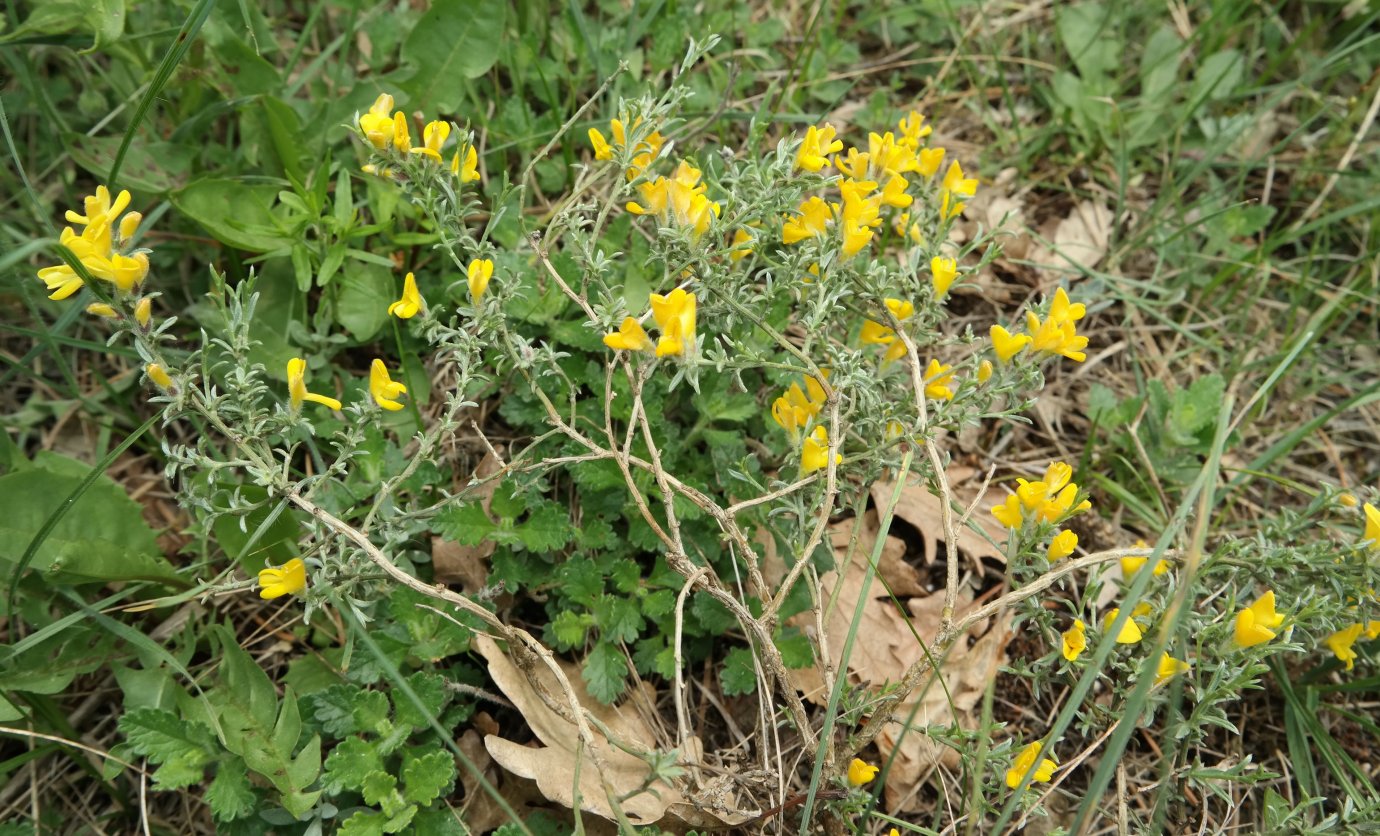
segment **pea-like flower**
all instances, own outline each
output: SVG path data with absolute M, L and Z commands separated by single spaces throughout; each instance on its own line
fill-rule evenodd
M 447 122 L 437 120 L 429 123 L 424 127 L 422 136 L 423 140 L 423 145 L 411 149 L 411 153 L 425 155 L 438 164 L 442 161 L 441 149 L 447 140 L 451 131 L 451 125 Z
M 793 438 L 797 437 L 799 430 L 805 427 L 810 419 L 818 415 L 826 399 L 826 393 L 820 383 L 812 377 L 806 376 L 804 390 L 797 384 L 793 383 L 782 396 L 778 397 L 773 403 L 771 411 L 773 418 L 777 424 L 790 433 Z
M 822 127 L 809 126 L 795 160 L 796 167 L 813 172 L 819 172 L 828 162 L 828 156 L 842 150 L 844 144 L 835 138 L 835 128 L 827 123 Z
M 635 145 L 626 178 L 633 180 L 654 162 L 664 143 L 664 139 L 659 132 L 653 131 Z M 595 159 L 603 161 L 612 161 L 615 148 L 625 148 L 627 144 L 626 130 L 622 120 L 614 119 L 609 122 L 613 143 L 608 142 L 601 131 L 594 128 L 589 129 L 588 137 L 595 152 Z M 638 118 L 633 125 L 634 129 L 640 125 L 642 120 Z
M 917 111 L 911 111 L 908 115 L 901 118 L 898 123 L 898 128 L 901 136 L 896 140 L 898 144 L 913 151 L 919 150 L 921 141 L 931 135 L 933 127 L 925 124 L 926 117 Z
M 300 593 L 307 587 L 306 564 L 299 558 L 293 558 L 279 568 L 268 567 L 258 573 L 258 584 L 261 588 L 260 597 L 264 599 L 275 599 L 281 596 Z
M 871 320 L 865 320 L 859 338 L 865 344 L 876 344 L 889 346 L 883 358 L 883 365 L 892 362 L 904 356 L 906 352 L 905 344 L 890 327 Z M 884 305 L 898 321 L 905 321 L 913 316 L 915 310 L 912 302 L 893 298 L 885 298 Z M 929 397 L 940 397 L 934 394 Z
M 1007 770 L 1005 777 L 1007 786 L 1012 789 L 1019 788 L 1029 775 L 1031 782 L 1049 782 L 1058 766 L 1057 762 L 1050 758 L 1042 758 L 1042 744 L 1037 741 L 1025 746 L 1016 757 L 1011 768 Z
M 98 186 L 94 194 L 84 199 L 84 215 L 69 209 L 65 214 L 67 221 L 85 226 L 79 234 L 71 227 L 64 227 L 58 241 L 69 250 L 91 276 L 114 284 L 119 291 L 129 294 L 141 284 L 149 272 L 149 260 L 145 251 L 128 249 L 142 216 L 135 211 L 120 217 L 131 201 L 130 193 L 122 190 L 113 200 L 106 186 Z M 45 284 L 51 299 L 60 301 L 76 293 L 83 285 L 83 279 L 71 265 L 65 263 L 40 269 L 36 274 Z M 116 227 L 119 231 L 119 238 L 114 237 Z
M 854 787 L 860 787 L 874 780 L 879 768 L 855 757 L 850 763 L 848 768 L 847 779 L 850 785 Z
M 957 277 L 957 261 L 952 258 L 936 256 L 931 261 L 932 284 L 936 299 L 942 299 L 946 294 Z
M 385 150 L 391 144 L 394 125 L 392 113 L 395 98 L 385 93 L 378 96 L 368 112 L 359 117 L 359 127 L 366 138 L 376 149 Z
M 385 410 L 398 411 L 404 409 L 403 404 L 395 399 L 400 395 L 406 394 L 407 390 L 404 384 L 392 380 L 383 360 L 375 358 L 371 364 L 370 377 L 370 393 L 377 404 Z
M 638 187 L 643 202 L 632 201 L 626 204 L 627 212 L 640 215 L 657 215 L 664 224 L 691 228 L 693 236 L 697 238 L 707 230 L 712 220 L 720 216 L 721 204 L 709 200 L 705 195 L 707 186 L 700 182 L 702 173 L 687 160 L 682 160 L 671 179 L 659 177 Z
M 1173 658 L 1166 651 L 1158 663 L 1154 681 L 1155 685 L 1163 684 L 1178 674 L 1186 672 L 1191 669 L 1190 663 Z
M 103 318 L 119 318 L 120 314 L 111 305 L 104 303 L 96 302 L 88 305 L 86 309 L 86 313 Z
M 340 410 L 342 406 L 341 402 L 334 398 L 309 392 L 306 387 L 305 379 L 306 365 L 305 360 L 301 358 L 292 358 L 287 365 L 287 373 L 291 410 L 295 413 L 299 411 L 304 401 L 319 403 L 333 410 Z
M 955 385 L 951 366 L 941 364 L 937 359 L 931 359 L 924 373 L 925 385 L 924 389 L 926 397 L 939 400 L 953 400 L 954 392 L 950 385 Z
M 606 346 L 615 350 L 632 351 L 645 351 L 652 347 L 651 340 L 636 318 L 629 316 L 624 318 L 618 331 L 605 335 L 602 340 Z
M 954 218 L 961 214 L 965 206 L 965 202 L 975 196 L 978 180 L 971 178 L 965 178 L 960 163 L 955 160 L 950 165 L 942 181 L 940 192 L 940 217 L 946 220 Z
M 479 302 L 488 286 L 494 271 L 494 262 L 490 259 L 475 258 L 469 264 L 467 270 L 468 287 L 471 299 L 475 304 Z
M 405 275 L 402 297 L 398 300 L 390 304 L 387 311 L 389 315 L 396 316 L 401 319 L 408 319 L 414 316 L 422 310 L 425 304 L 416 284 L 415 277 L 411 271 Z
M 826 428 L 822 425 L 816 427 L 803 443 L 801 457 L 801 474 L 808 474 L 826 468 L 829 463 L 829 442 Z M 842 460 L 841 454 L 835 453 L 833 457 L 834 464 L 839 464 Z
M 1144 636 L 1140 626 L 1131 618 L 1127 618 L 1117 634 L 1115 640 L 1118 644 L 1134 644 L 1140 642 Z M 1109 630 L 1119 615 L 1119 608 L 1113 608 L 1104 616 L 1102 626 L 1104 632 Z
M 410 152 L 412 147 L 410 128 L 406 116 L 401 110 L 394 114 L 393 146 L 399 153 L 406 154 Z
M 151 381 L 160 388 L 166 390 L 170 390 L 174 384 L 173 380 L 166 370 L 160 365 L 156 363 L 150 363 L 145 368 L 146 374 Z
M 790 245 L 812 237 L 821 237 L 826 233 L 828 225 L 832 219 L 832 212 L 828 203 L 818 196 L 812 196 L 801 203 L 797 210 L 798 214 L 792 218 L 787 219 L 782 229 L 783 243 Z
M 1355 623 L 1339 631 L 1333 633 L 1323 642 L 1333 652 L 1337 659 L 1345 664 L 1345 669 L 1349 671 L 1353 669 L 1357 654 L 1354 648 L 1355 643 L 1365 628 L 1361 623 Z
M 1129 582 L 1134 576 L 1149 560 L 1145 557 L 1122 557 L 1119 561 L 1123 579 Z M 1161 559 L 1156 561 L 1151 573 L 1157 578 L 1169 572 L 1170 566 L 1167 561 Z M 1138 540 L 1132 545 L 1136 548 L 1143 549 L 1149 546 L 1142 540 Z
M 151 321 L 151 311 L 152 301 L 150 297 L 143 297 L 136 305 L 134 311 L 134 317 L 139 326 L 143 329 L 147 331 Z
M 989 381 L 994 371 L 994 367 L 990 360 L 983 359 L 979 364 L 976 374 L 976 378 L 979 384 L 983 384 Z
M 1075 325 L 1085 315 L 1086 309 L 1082 303 L 1072 304 L 1063 288 L 1059 288 L 1056 292 L 1048 314 L 1043 322 L 1035 313 L 1027 311 L 1026 316 L 1027 329 L 1031 336 L 1031 346 L 1036 351 L 1051 355 L 1063 356 L 1077 362 L 1086 360 L 1086 354 L 1081 350 L 1088 345 L 1088 337 L 1077 335 Z
M 666 295 L 652 294 L 649 299 L 653 317 L 661 332 L 656 348 L 656 356 L 684 356 L 694 351 L 696 343 L 696 296 L 679 287 Z
M 1047 551 L 1047 558 L 1051 563 L 1069 556 L 1075 551 L 1078 543 L 1078 537 L 1076 533 L 1070 530 L 1062 530 L 1054 536 Z
M 1012 334 L 1000 325 L 993 325 L 990 329 L 990 334 L 994 350 L 999 360 L 1004 363 L 1008 363 L 1027 346 L 1031 343 L 1032 339 L 1028 334 Z
M 450 171 L 459 178 L 462 183 L 474 182 L 480 179 L 480 175 L 478 171 L 478 157 L 476 148 L 472 145 L 468 145 L 465 149 L 463 159 L 458 148 L 454 154 L 450 164 Z
M 1254 602 L 1236 614 L 1234 625 L 1234 638 L 1237 645 L 1246 648 L 1267 642 L 1275 638 L 1277 634 L 1274 630 L 1283 624 L 1284 616 L 1276 612 L 1275 596 L 1272 590 L 1267 591 Z
M 1074 662 L 1087 647 L 1086 632 L 1086 624 L 1080 619 L 1075 619 L 1073 625 L 1067 630 L 1062 633 L 1062 655 L 1068 662 Z

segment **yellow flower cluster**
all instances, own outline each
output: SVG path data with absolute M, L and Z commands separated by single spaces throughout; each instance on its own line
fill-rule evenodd
M 1013 334 L 1000 325 L 992 325 L 990 332 L 994 350 L 1000 362 L 1007 363 L 1028 346 L 1037 352 L 1051 356 L 1062 356 L 1080 363 L 1087 358 L 1082 350 L 1088 345 L 1088 337 L 1076 334 L 1076 323 L 1086 315 L 1086 307 L 1081 303 L 1071 303 L 1066 292 L 1060 287 L 1055 294 L 1048 314 L 1043 321 L 1033 312 L 1026 312 L 1027 334 Z
M 865 320 L 860 335 L 861 341 L 865 344 L 875 344 L 889 346 L 883 358 L 883 363 L 889 363 L 905 355 L 906 351 L 904 343 L 890 327 L 872 320 Z M 893 298 L 885 298 L 884 303 L 889 312 L 899 321 L 903 322 L 914 316 L 915 308 L 912 302 Z
M 635 179 L 653 163 L 659 154 L 664 144 L 664 139 L 659 132 L 654 131 L 637 141 L 631 152 L 631 158 L 625 174 L 629 180 Z M 594 128 L 589 129 L 588 134 L 589 141 L 595 152 L 595 159 L 603 161 L 613 161 L 615 150 L 623 150 L 628 148 L 627 136 L 623 122 L 617 118 L 609 121 L 613 141 L 611 145 L 601 131 Z M 638 118 L 633 124 L 634 130 L 641 125 L 642 120 Z
M 1114 641 L 1119 644 L 1136 644 L 1142 640 L 1148 627 L 1152 609 L 1146 602 L 1136 606 L 1116 634 Z M 1061 635 L 1061 655 L 1069 662 L 1075 662 L 1087 647 L 1086 624 L 1080 619 L 1075 619 L 1072 626 Z M 1163 653 L 1157 664 L 1154 685 L 1160 685 L 1177 675 L 1191 670 L 1191 664 Z M 1113 608 L 1104 615 L 1102 623 L 1103 632 L 1109 631 L 1120 614 L 1120 608 Z
M 811 419 L 818 415 L 826 399 L 826 394 L 820 383 L 812 377 L 806 377 L 804 390 L 797 384 L 793 383 L 784 394 L 774 401 L 771 409 L 773 420 L 794 438 L 798 437 L 799 431 L 805 427 Z
M 1234 638 L 1237 645 L 1246 648 L 1268 642 L 1277 636 L 1276 630 L 1284 623 L 1284 616 L 1276 612 L 1276 600 L 1273 590 L 1268 590 L 1251 604 L 1237 613 L 1234 622 Z
M 143 217 L 139 212 L 125 212 L 131 201 L 131 193 L 122 190 L 113 200 L 106 186 L 97 186 L 95 194 L 84 198 L 84 215 L 68 209 L 65 216 L 68 221 L 83 227 L 79 234 L 70 226 L 64 228 L 59 240 L 81 263 L 91 276 L 112 283 L 120 293 L 131 293 L 141 285 L 149 270 L 147 250 L 130 250 L 130 243 Z M 77 292 L 83 285 L 83 280 L 72 266 L 66 263 L 40 269 L 36 275 L 45 283 L 50 299 L 63 300 Z M 98 316 L 113 317 L 119 315 L 108 305 L 97 303 L 88 310 Z M 147 327 L 146 317 L 140 324 Z
M 1050 758 L 1042 758 L 1042 744 L 1037 741 L 1029 744 L 1018 753 L 1011 768 L 1006 771 L 1005 780 L 1008 788 L 1017 789 L 1029 777 L 1030 782 L 1049 782 L 1058 766 L 1057 762 Z
M 1071 481 L 1072 469 L 1067 463 L 1053 462 L 1048 467 L 1042 480 L 1037 481 L 1017 480 L 1018 486 L 1015 494 L 1008 495 L 1003 504 L 994 508 L 992 512 L 998 521 L 1012 530 L 1021 528 L 1027 519 L 1056 523 L 1067 516 L 1091 509 L 1091 502 L 1086 499 L 1074 505 L 1078 495 L 1078 486 Z M 1060 550 L 1067 545 L 1069 554 L 1077 543 L 1076 536 L 1070 540 L 1066 538 L 1060 541 Z M 1057 534 L 1056 539 L 1064 535 Z
M 308 391 L 305 380 L 306 372 L 306 361 L 299 357 L 290 359 L 286 368 L 291 411 L 297 414 L 304 402 L 318 403 L 338 412 L 342 407 L 341 400 Z M 370 392 L 373 399 L 381 408 L 391 411 L 403 410 L 403 405 L 395 399 L 400 395 L 406 394 L 407 390 L 404 384 L 392 380 L 383 361 L 375 358 L 371 364 L 370 379 Z
M 630 201 L 625 205 L 628 212 L 639 215 L 657 215 L 664 225 L 689 227 L 697 239 L 707 230 L 712 220 L 718 218 L 721 212 L 720 203 L 709 200 L 705 195 L 706 185 L 701 182 L 702 172 L 686 160 L 682 160 L 670 180 L 661 176 L 637 186 L 643 202 Z
M 662 333 L 655 347 L 656 356 L 683 356 L 693 353 L 696 345 L 696 295 L 679 288 L 666 295 L 652 294 L 649 299 L 652 315 Z M 625 317 L 618 331 L 605 335 L 603 339 L 606 346 L 615 350 L 639 352 L 650 350 L 653 346 L 651 339 L 635 317 Z
M 399 154 L 415 154 L 424 156 L 439 164 L 443 161 L 442 150 L 452 131 L 450 123 L 436 120 L 425 125 L 422 132 L 422 144 L 414 148 L 408 118 L 402 111 L 393 112 L 394 100 L 390 94 L 380 94 L 368 112 L 359 117 L 358 124 L 365 139 L 379 151 L 392 150 Z M 460 147 L 456 149 L 450 162 L 450 171 L 465 183 L 479 180 L 477 151 L 473 145 L 466 145 L 462 154 Z M 365 166 L 365 172 L 387 175 L 387 169 L 377 169 L 373 166 Z

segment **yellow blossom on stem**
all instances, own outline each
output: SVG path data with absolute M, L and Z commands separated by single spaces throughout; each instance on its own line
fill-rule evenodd
M 1158 685 L 1162 684 L 1180 673 L 1184 673 L 1191 669 L 1190 663 L 1173 658 L 1167 653 L 1163 653 L 1161 658 L 1157 665 L 1154 684 Z
M 1119 560 L 1123 578 L 1128 581 L 1149 561 L 1147 557 L 1124 557 Z M 1167 573 L 1170 567 L 1166 560 L 1157 560 L 1152 572 L 1153 576 L 1158 577 Z M 1143 549 L 1149 546 L 1142 540 L 1137 540 L 1132 547 Z
M 1052 562 L 1068 557 L 1075 551 L 1078 543 L 1078 537 L 1076 533 L 1070 530 L 1063 530 L 1054 536 L 1047 551 L 1047 559 Z
M 985 383 L 991 378 L 994 368 L 990 360 L 985 359 L 980 362 L 976 373 L 976 377 L 979 383 Z
M 954 377 L 951 366 L 943 365 L 936 359 L 931 359 L 924 373 L 926 397 L 943 400 L 952 400 L 955 392 L 950 387 L 954 382 Z
M 696 314 L 697 304 L 695 295 L 677 287 L 668 295 L 652 294 L 649 299 L 653 317 L 661 332 L 656 348 L 656 356 L 683 356 L 693 352 L 696 344 Z
M 1087 358 L 1082 349 L 1088 345 L 1088 337 L 1076 335 L 1075 323 L 1084 317 L 1085 307 L 1082 303 L 1071 304 L 1065 291 L 1060 287 L 1056 292 L 1046 319 L 1042 322 L 1034 312 L 1026 312 L 1027 330 L 1031 333 L 1033 350 L 1051 355 L 1060 355 L 1080 363 Z
M 122 191 L 112 199 L 106 186 L 98 186 L 95 193 L 83 199 L 84 215 L 69 209 L 64 215 L 69 222 L 85 226 L 79 234 L 71 227 L 64 227 L 58 242 L 66 247 L 91 277 L 113 283 L 121 292 L 130 292 L 142 283 L 149 270 L 148 256 L 143 252 L 118 252 L 112 229 L 117 223 L 121 233 L 119 244 L 122 248 L 127 247 L 142 217 L 138 212 L 132 212 L 119 219 L 131 202 L 129 191 Z M 67 299 L 83 286 L 83 278 L 72 265 L 65 263 L 40 269 L 36 274 L 45 284 L 52 300 Z
M 359 126 L 366 139 L 376 148 L 384 151 L 391 143 L 394 126 L 394 121 L 391 114 L 394 106 L 394 100 L 392 96 L 385 93 L 378 96 L 368 112 L 359 116 Z
M 387 313 L 402 319 L 408 319 L 414 316 L 424 308 L 424 301 L 418 289 L 413 272 L 408 272 L 405 276 L 402 297 L 388 306 Z
M 486 290 L 493 275 L 495 265 L 491 259 L 483 259 L 475 258 L 469 264 L 467 270 L 467 281 L 471 300 L 477 304 Z
M 125 214 L 119 223 L 119 237 L 121 242 L 127 242 L 134 237 L 139 225 L 142 221 L 142 214 L 136 211 L 132 211 Z
M 307 587 L 306 564 L 299 558 L 292 558 L 281 567 L 264 569 L 258 573 L 258 584 L 261 588 L 260 597 L 264 599 L 273 599 L 283 596 L 302 592 Z
M 1008 494 L 1002 504 L 995 506 L 992 510 L 993 515 L 1001 524 L 1010 529 L 1015 530 L 1022 527 L 1024 520 L 1021 499 L 1015 494 Z
M 801 461 L 801 474 L 808 474 L 827 467 L 829 463 L 829 442 L 826 428 L 822 425 L 816 427 L 810 435 L 806 437 L 802 448 Z M 839 463 L 843 460 L 841 454 L 834 453 L 833 460 L 835 464 Z
M 946 294 L 957 277 L 957 263 L 955 259 L 944 257 L 933 257 L 931 263 L 932 283 L 936 299 L 942 299 Z
M 1075 619 L 1071 628 L 1062 633 L 1062 655 L 1069 662 L 1075 661 L 1086 648 L 1087 644 L 1086 637 L 1086 624 L 1080 619 Z
M 900 208 L 909 207 L 913 202 L 914 198 L 906 192 L 910 184 L 902 177 L 893 175 L 885 182 L 880 197 L 880 202 L 884 205 Z
M 850 786 L 859 787 L 873 781 L 880 768 L 865 762 L 860 759 L 855 758 L 849 763 L 847 778 Z
M 146 366 L 145 370 L 146 374 L 151 381 L 161 389 L 168 390 L 173 387 L 173 381 L 170 375 L 158 363 L 151 363 Z
M 383 360 L 375 358 L 371 364 L 370 377 L 370 393 L 377 404 L 384 409 L 390 411 L 398 411 L 404 408 L 402 403 L 395 399 L 400 395 L 406 394 L 407 390 L 404 384 L 392 380 Z
M 1275 611 L 1275 599 L 1273 591 L 1267 591 L 1252 604 L 1238 612 L 1234 622 L 1234 638 L 1238 646 L 1245 648 L 1268 642 L 1277 636 L 1273 629 L 1282 625 L 1284 618 Z
M 912 111 L 906 116 L 901 118 L 897 125 L 901 135 L 897 141 L 902 146 L 914 151 L 919 149 L 920 141 L 932 134 L 932 127 L 924 124 L 926 117 L 917 111 Z
M 1118 644 L 1135 644 L 1142 640 L 1143 633 L 1139 625 L 1131 618 L 1127 618 L 1117 634 L 1115 640 Z M 1119 608 L 1112 608 L 1104 617 L 1102 625 L 1104 632 L 1109 630 L 1119 615 Z
M 393 145 L 398 152 L 406 154 L 410 152 L 412 147 L 410 129 L 407 118 L 403 112 L 399 111 L 394 114 L 393 139 Z
M 1042 744 L 1037 741 L 1025 746 L 1016 757 L 1011 768 L 1007 770 L 1005 777 L 1007 786 L 1012 789 L 1018 788 L 1029 777 L 1031 782 L 1048 782 L 1057 768 L 1057 762 L 1049 758 L 1041 758 Z
M 950 165 L 942 181 L 940 193 L 941 200 L 940 215 L 945 220 L 952 219 L 962 213 L 966 201 L 975 195 L 978 181 L 972 178 L 965 178 L 960 163 L 955 160 Z
M 993 325 L 990 330 L 990 334 L 994 350 L 999 360 L 1004 363 L 1009 363 L 1013 357 L 1030 344 L 1032 338 L 1025 334 L 1013 335 L 1000 325 Z
M 687 160 L 682 160 L 672 178 L 658 177 L 652 181 L 641 184 L 638 188 L 643 200 L 639 202 L 629 201 L 625 208 L 631 213 L 641 215 L 656 215 L 666 224 L 690 227 L 696 239 L 707 230 L 712 220 L 721 214 L 721 204 L 709 200 L 705 195 L 706 185 L 700 182 L 702 173 Z
M 86 309 L 86 313 L 105 318 L 118 318 L 119 314 L 113 307 L 108 304 L 99 302 L 89 304 Z
M 151 298 L 144 296 L 136 305 L 134 312 L 135 319 L 141 328 L 147 330 L 151 320 Z
M 463 160 L 459 148 L 455 153 L 450 164 L 450 169 L 453 174 L 459 177 L 462 183 L 474 182 L 480 179 L 478 168 L 478 159 L 477 150 L 472 144 L 465 148 Z
M 805 387 L 803 391 L 799 384 L 792 384 L 783 395 L 777 398 L 772 405 L 772 416 L 776 423 L 795 437 L 800 429 L 804 428 L 810 419 L 818 415 L 826 399 L 826 394 L 820 383 L 812 377 L 806 376 Z
M 343 407 L 339 400 L 326 396 L 309 392 L 306 387 L 305 380 L 306 362 L 301 358 L 292 358 L 287 365 L 287 375 L 291 409 L 294 413 L 299 411 L 304 401 L 319 403 L 333 410 L 339 410 Z
M 411 153 L 424 155 L 438 163 L 442 162 L 441 149 L 450 135 L 451 125 L 447 122 L 437 120 L 429 123 L 423 128 L 423 145 L 411 149 Z
M 1342 630 L 1332 633 L 1324 642 L 1329 649 L 1333 652 L 1337 659 L 1345 664 L 1345 669 L 1349 671 L 1353 669 L 1357 654 L 1353 646 L 1365 628 L 1361 623 L 1355 623 Z
M 731 243 L 730 257 L 734 262 L 739 261 L 753 253 L 752 243 L 753 239 L 752 235 L 744 228 L 739 228 L 734 233 Z
M 946 152 L 946 148 L 940 147 L 919 149 L 916 156 L 916 172 L 927 178 L 931 178 L 935 176 L 942 165 Z
M 604 344 L 611 349 L 626 351 L 645 351 L 652 347 L 651 340 L 636 318 L 629 316 L 624 318 L 618 331 L 607 334 L 603 337 Z
M 1363 508 L 1364 515 L 1366 520 L 1363 541 L 1367 542 L 1372 550 L 1380 550 L 1380 510 L 1370 503 L 1364 503 Z
M 796 167 L 813 172 L 819 172 L 828 162 L 828 156 L 842 150 L 844 144 L 835 138 L 835 128 L 827 123 L 822 127 L 809 126 L 795 160 Z
M 797 215 L 787 220 L 783 227 L 783 243 L 789 245 L 813 237 L 819 237 L 824 235 L 832 215 L 829 205 L 821 198 L 815 196 L 807 199 L 800 204 Z

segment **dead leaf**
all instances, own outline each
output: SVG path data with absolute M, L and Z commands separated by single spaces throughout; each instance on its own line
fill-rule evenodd
M 500 690 L 512 701 L 543 746 L 523 745 L 491 733 L 483 743 L 494 760 L 511 773 L 534 780 L 546 799 L 573 808 L 577 765 L 580 809 L 610 820 L 615 818 L 593 759 L 587 751 L 581 751 L 577 727 L 547 706 L 519 667 L 487 636 L 477 636 L 472 645 L 488 662 L 489 673 Z M 668 812 L 692 826 L 718 826 L 739 824 L 756 814 L 709 808 L 701 798 L 688 796 L 682 789 L 658 780 L 648 791 L 633 793 L 642 788 L 650 772 L 647 762 L 612 745 L 596 729 L 594 747 L 606 767 L 604 778 L 620 801 L 620 809 L 634 825 L 658 823 Z M 628 707 L 604 706 L 586 695 L 578 669 L 562 664 L 579 700 L 619 741 L 636 749 L 657 749 L 656 738 L 647 724 Z M 553 673 L 538 663 L 533 672 L 545 690 L 559 700 L 565 699 Z M 699 759 L 700 749 L 696 738 L 682 755 L 691 761 Z
M 467 545 L 432 537 L 432 557 L 435 582 L 449 584 L 459 582 L 464 592 L 473 594 L 487 587 L 488 569 L 488 560 L 494 552 L 495 544 L 492 540 L 486 540 L 474 546 Z M 474 479 L 484 479 L 498 472 L 504 464 L 490 451 L 481 461 L 474 473 Z M 485 511 L 489 510 L 493 494 L 498 485 L 498 480 L 492 480 L 480 487 L 475 493 Z
M 1037 242 L 1028 253 L 1029 261 L 1044 268 L 1047 274 L 1057 277 L 1096 267 L 1107 254 L 1114 217 L 1110 209 L 1100 201 L 1083 201 L 1075 206 L 1068 216 L 1053 224 L 1052 230 L 1049 223 L 1042 226 L 1043 237 L 1050 241 L 1051 248 Z
M 894 515 L 912 525 L 920 534 L 925 547 L 924 561 L 930 565 L 937 559 L 937 546 L 944 536 L 942 513 L 943 503 L 920 483 L 909 483 L 903 488 Z M 958 549 L 978 565 L 984 557 L 1005 564 L 1005 554 L 992 542 L 1005 542 L 1006 532 L 991 515 L 991 509 L 1001 502 L 990 492 L 979 501 L 967 524 L 957 530 Z M 980 484 L 975 470 L 953 466 L 947 474 L 955 500 L 965 509 L 971 505 Z M 895 483 L 878 481 L 871 489 L 872 501 L 880 508 L 889 503 Z M 976 525 L 987 537 L 971 529 L 971 525 Z

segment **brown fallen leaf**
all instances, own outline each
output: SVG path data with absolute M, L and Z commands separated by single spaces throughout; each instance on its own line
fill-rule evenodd
M 435 582 L 449 584 L 460 583 L 463 591 L 472 594 L 487 587 L 488 570 L 488 560 L 494 552 L 495 544 L 492 540 L 486 540 L 474 546 L 465 545 L 437 537 L 432 537 L 432 557 Z M 499 471 L 503 465 L 493 452 L 488 452 L 475 470 L 474 478 L 483 479 Z M 493 480 L 475 492 L 484 510 L 488 511 L 499 480 Z
M 896 517 L 908 523 L 920 533 L 925 548 L 924 561 L 931 565 L 937 558 L 937 546 L 944 538 L 941 500 L 920 483 L 908 483 L 902 490 L 895 512 Z M 1005 564 L 1005 557 L 1001 547 L 993 544 L 1005 542 L 1007 533 L 992 516 L 991 509 L 1004 500 L 989 489 L 969 518 L 969 524 L 957 529 L 958 549 L 979 566 L 984 557 Z M 951 467 L 947 474 L 955 500 L 965 509 L 971 505 L 981 482 L 971 468 Z M 889 503 L 895 483 L 879 481 L 872 486 L 871 493 L 875 506 L 882 507 Z
M 1038 242 L 1029 250 L 1028 261 L 1044 268 L 1046 275 L 1053 278 L 1070 275 L 1077 277 L 1079 269 L 1092 269 L 1100 263 L 1107 253 L 1114 220 L 1113 212 L 1101 201 L 1083 201 L 1075 206 L 1065 218 L 1042 226 L 1043 237 L 1050 242 L 1049 248 Z
M 489 672 L 495 683 L 521 713 L 542 746 L 523 745 L 494 734 L 484 737 L 485 748 L 496 762 L 511 773 L 536 781 L 538 788 L 548 800 L 574 808 L 577 766 L 580 809 L 609 820 L 615 819 L 593 758 L 580 748 L 577 727 L 547 706 L 524 674 L 499 646 L 486 636 L 476 636 L 472 646 L 487 660 Z M 670 814 L 686 824 L 698 827 L 736 825 L 757 814 L 713 807 L 702 798 L 659 780 L 643 791 L 651 770 L 644 760 L 610 744 L 596 729 L 594 746 L 607 769 L 603 776 L 618 798 L 621 811 L 635 825 L 653 824 Z M 627 706 L 605 706 L 587 696 L 578 669 L 561 664 L 580 701 L 618 741 L 633 748 L 651 751 L 657 747 L 656 737 L 646 723 Z M 554 675 L 544 665 L 536 665 L 534 674 L 546 691 L 558 700 L 565 699 Z M 692 739 L 682 760 L 699 760 L 699 739 Z

